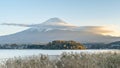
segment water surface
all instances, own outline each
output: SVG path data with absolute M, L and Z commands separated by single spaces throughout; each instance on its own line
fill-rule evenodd
M 17 57 L 22 56 L 22 57 L 26 56 L 35 55 L 43 54 L 52 55 L 59 55 L 64 52 L 71 52 L 82 53 L 80 52 L 89 53 L 95 53 L 108 52 L 115 52 L 120 53 L 120 50 L 41 50 L 37 49 L 33 50 L 35 49 L 29 50 L 16 50 L 10 49 L 12 50 L 7 49 L 3 49 L 1 50 L 0 51 L 0 59 L 3 59 Z

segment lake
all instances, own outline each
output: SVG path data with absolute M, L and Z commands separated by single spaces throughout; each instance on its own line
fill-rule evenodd
M 108 52 L 115 52 L 120 53 L 120 50 L 108 50 L 110 49 L 106 50 L 41 50 L 37 49 L 27 50 L 19 50 L 7 49 L 3 49 L 1 50 L 0 51 L 0 60 L 3 59 L 11 58 L 16 57 L 22 56 L 22 57 L 26 56 L 37 55 L 41 54 L 54 55 L 59 55 L 64 52 L 71 52 L 82 53 L 80 52 L 89 53 L 95 53 Z

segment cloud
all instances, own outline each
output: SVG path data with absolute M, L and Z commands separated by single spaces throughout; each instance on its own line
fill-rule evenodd
M 86 26 L 82 28 L 83 30 L 84 31 L 97 33 L 109 33 L 114 31 L 106 29 L 105 30 L 105 26 Z
M 109 25 L 105 26 L 86 26 L 78 27 L 80 26 L 76 27 L 77 29 L 78 30 L 88 32 L 90 32 L 103 35 L 117 36 L 120 36 L 120 27 L 116 25 Z M 38 27 L 38 24 L 34 24 L 30 25 L 26 24 L 22 24 L 8 23 L 4 23 L 0 25 L 5 25 L 16 26 L 29 27 Z
M 105 26 L 86 26 L 82 28 L 83 31 L 92 32 L 93 33 L 105 35 L 116 36 L 120 36 L 120 28 L 118 26 L 114 25 L 109 25 Z
M 5 25 L 16 26 L 28 27 L 30 27 L 30 25 L 25 24 L 21 24 L 9 23 L 4 23 L 0 24 L 1 25 Z

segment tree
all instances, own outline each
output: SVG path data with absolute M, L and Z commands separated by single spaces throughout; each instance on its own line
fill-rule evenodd
M 48 43 L 47 46 L 48 48 L 53 49 L 85 49 L 85 46 L 77 42 L 72 40 L 68 41 L 59 40 L 55 40 L 53 41 Z

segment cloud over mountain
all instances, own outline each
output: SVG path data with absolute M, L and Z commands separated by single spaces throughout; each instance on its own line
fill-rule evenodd
M 108 28 L 110 27 L 102 26 L 77 26 L 73 25 L 61 20 L 62 19 L 56 18 L 52 18 L 42 23 L 38 24 L 27 25 L 23 24 L 18 24 L 8 23 L 10 24 L 5 23 L 2 25 L 10 25 L 17 26 L 30 27 L 29 29 L 13 34 L 5 36 L 0 37 L 0 42 L 7 43 L 32 43 L 47 42 L 54 40 L 75 40 L 81 42 L 109 42 L 113 41 L 120 40 L 118 36 L 118 38 L 116 37 L 112 37 L 112 35 L 110 34 L 114 33 L 114 30 L 110 29 Z M 107 36 L 108 35 L 110 36 Z

